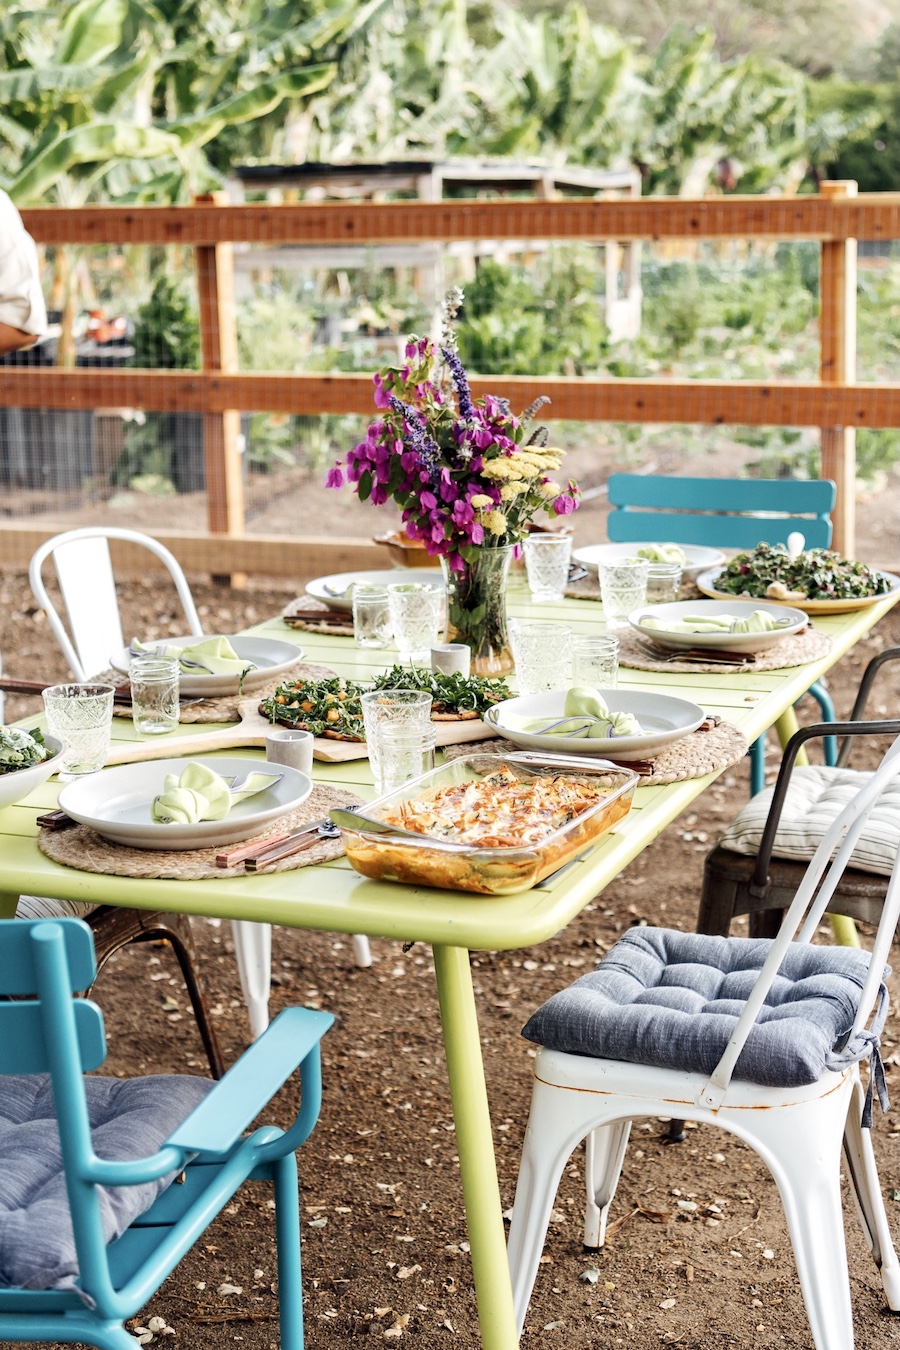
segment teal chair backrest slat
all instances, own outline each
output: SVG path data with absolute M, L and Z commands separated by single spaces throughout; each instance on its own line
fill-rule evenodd
M 836 486 L 831 480 L 755 480 L 649 475 L 613 474 L 609 480 L 609 499 L 613 509 L 608 519 L 608 536 L 611 542 L 656 541 L 750 550 L 759 542 L 786 543 L 788 536 L 797 530 L 804 535 L 807 547 L 829 547 L 832 535 L 831 513 L 836 499 Z
M 0 962 L 0 997 L 37 996 L 38 980 L 35 963 L 35 951 L 32 934 L 40 924 L 46 924 L 48 920 L 11 920 L 4 923 L 2 929 L 2 958 Z M 59 921 L 59 927 L 63 935 L 71 992 L 87 988 L 93 983 L 96 973 L 93 939 L 89 927 L 80 920 L 68 919 Z
M 0 1074 L 20 1074 L 49 1073 L 51 1068 L 44 1032 L 44 1014 L 40 1003 L 28 1001 L 0 1004 Z M 81 1069 L 88 1071 L 98 1068 L 106 1058 L 106 1047 L 102 1015 L 97 1005 L 84 1000 L 76 1000 L 73 1005 L 77 1051 Z

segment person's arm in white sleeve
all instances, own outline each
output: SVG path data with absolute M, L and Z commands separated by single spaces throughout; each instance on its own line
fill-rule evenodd
M 41 287 L 37 252 L 32 238 L 25 230 L 18 212 L 9 197 L 0 190 L 0 355 L 32 345 L 47 329 L 47 316 Z

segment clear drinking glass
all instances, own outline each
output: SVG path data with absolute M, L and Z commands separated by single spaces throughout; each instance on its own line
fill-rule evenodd
M 609 564 L 599 564 L 599 580 L 606 627 L 611 630 L 628 627 L 628 614 L 646 604 L 647 582 L 650 563 L 642 559 L 631 559 L 621 563 Z
M 619 641 L 615 636 L 575 636 L 572 640 L 572 684 L 594 688 L 615 688 L 617 684 Z
M 389 792 L 418 777 L 434 768 L 436 737 L 435 725 L 431 722 L 428 729 L 417 728 L 409 729 L 401 725 L 384 725 L 379 732 L 379 764 L 378 787 L 379 793 Z
M 519 694 L 535 694 L 568 688 L 570 681 L 571 647 L 572 630 L 566 625 L 550 621 L 530 620 L 513 620 L 509 626 Z
M 129 666 L 133 721 L 136 730 L 141 734 L 160 734 L 171 732 L 179 723 L 179 664 L 177 660 L 151 657 L 132 657 Z
M 567 582 L 572 546 L 572 536 L 553 533 L 541 534 L 530 534 L 524 539 L 523 547 L 527 578 L 532 600 L 538 603 L 558 602 L 562 600 Z
M 647 583 L 646 604 L 671 603 L 677 601 L 679 597 L 683 570 L 679 564 L 650 562 Z
M 364 587 L 357 584 L 353 591 L 352 603 L 354 638 L 357 646 L 368 648 L 384 648 L 390 644 L 392 637 L 391 621 L 387 587 Z
M 69 781 L 82 775 L 95 772 L 103 767 L 110 748 L 114 687 L 107 684 L 72 683 L 49 687 L 42 692 L 46 712 L 48 732 L 63 743 L 61 780 Z
M 446 601 L 444 587 L 427 583 L 399 583 L 387 586 L 391 627 L 394 641 L 400 655 L 408 660 L 426 661 L 430 660 L 430 649 L 443 640 Z
M 382 793 L 382 750 L 385 730 L 389 728 L 398 734 L 419 736 L 423 741 L 434 736 L 434 726 L 431 720 L 432 696 L 424 691 L 394 689 L 369 691 L 361 696 L 364 725 L 369 760 L 378 794 Z

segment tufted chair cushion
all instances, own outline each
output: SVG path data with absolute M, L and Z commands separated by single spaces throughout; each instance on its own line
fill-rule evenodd
M 826 831 L 870 775 L 864 771 L 824 766 L 796 766 L 792 771 L 773 849 L 774 856 L 801 861 L 810 860 Z M 866 824 L 850 859 L 850 866 L 876 874 L 889 875 L 900 846 L 900 784 L 896 784 L 880 798 Z M 726 831 L 721 842 L 725 847 L 741 854 L 757 855 L 774 791 L 773 786 L 754 796 L 742 809 Z
M 531 1016 L 522 1035 L 555 1051 L 710 1074 L 723 1053 L 772 943 L 765 939 L 723 938 L 642 926 L 626 932 L 595 969 L 555 995 Z M 863 1032 L 852 1045 L 842 1044 L 852 1026 L 870 955 L 860 949 L 792 944 L 736 1066 L 735 1077 L 769 1087 L 793 1087 L 816 1082 L 826 1068 L 839 1069 L 870 1052 L 872 1037 Z
M 62 1289 L 74 1286 L 78 1269 L 50 1078 L 48 1074 L 0 1076 L 0 1287 L 36 1289 Z M 111 1160 L 137 1159 L 154 1153 L 213 1086 L 212 1082 L 190 1076 L 155 1076 L 124 1080 L 89 1075 L 83 1078 L 94 1148 L 99 1157 Z M 97 1187 L 104 1235 L 108 1242 L 122 1234 L 174 1179 L 175 1174 L 133 1187 Z

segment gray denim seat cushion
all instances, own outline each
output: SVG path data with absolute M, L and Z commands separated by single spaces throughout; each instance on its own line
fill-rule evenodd
M 61 900 L 24 894 L 19 896 L 15 917 L 19 919 L 30 919 L 68 917 L 84 918 L 98 907 L 96 903 Z
M 529 1020 L 522 1033 L 526 1038 L 556 1051 L 709 1074 L 719 1061 L 771 945 L 768 939 L 723 938 L 656 928 L 634 928 L 623 936 L 595 969 L 549 999 Z M 794 1087 L 818 1081 L 825 1068 L 842 1069 L 848 1062 L 869 1053 L 873 1037 L 863 1032 L 854 1044 L 842 1045 L 853 1023 L 868 964 L 869 954 L 857 948 L 792 944 L 736 1066 L 735 1077 L 771 1087 Z
M 48 1074 L 0 1076 L 0 1287 L 39 1289 L 72 1288 L 78 1271 L 51 1086 Z M 101 1159 L 126 1160 L 152 1155 L 212 1088 L 212 1082 L 191 1076 L 150 1076 L 126 1081 L 87 1075 L 84 1079 L 94 1149 Z M 150 1208 L 157 1196 L 174 1180 L 174 1172 L 160 1180 L 132 1187 L 98 1187 L 104 1235 L 107 1242 L 121 1235 L 136 1218 Z

